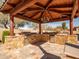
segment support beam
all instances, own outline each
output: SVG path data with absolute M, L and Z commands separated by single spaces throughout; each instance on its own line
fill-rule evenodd
M 75 16 L 78 9 L 78 0 L 75 0 L 74 3 L 73 11 L 72 12 L 71 18 L 72 20 Z
M 78 9 L 78 0 L 74 0 L 74 4 L 72 13 L 70 21 L 70 35 L 73 35 L 73 20 L 75 16 Z
M 79 0 L 78 1 L 78 12 L 79 10 Z
M 70 35 L 73 35 L 73 20 L 71 18 L 70 23 Z
M 42 31 L 41 27 L 41 23 L 39 23 L 39 33 L 40 35 L 42 33 L 41 29 Z
M 10 35 L 13 36 L 14 34 L 14 16 L 10 15 Z

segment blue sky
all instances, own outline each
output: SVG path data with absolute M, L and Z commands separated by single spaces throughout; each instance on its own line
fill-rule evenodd
M 64 21 L 60 22 L 54 22 L 48 23 L 48 25 L 54 27 L 54 28 L 58 26 L 62 26 L 62 23 L 65 22 L 66 22 L 66 25 L 69 29 L 69 21 Z M 75 18 L 74 21 L 75 22 L 73 22 L 75 27 L 78 26 L 79 26 L 79 18 Z
M 65 22 L 66 22 L 66 25 L 69 29 L 69 21 L 63 21 L 61 22 L 56 22 L 46 23 L 47 25 L 53 27 L 51 28 L 56 28 L 58 26 L 62 26 L 62 23 Z M 79 18 L 75 18 L 73 23 L 74 23 L 75 28 L 76 27 L 79 26 Z M 22 27 L 26 29 L 29 28 L 29 25 L 25 25 L 26 26 Z

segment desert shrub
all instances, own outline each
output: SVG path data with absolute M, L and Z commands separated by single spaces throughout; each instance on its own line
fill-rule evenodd
M 3 31 L 2 36 L 2 42 L 5 43 L 5 36 L 8 36 L 10 32 L 8 30 L 4 30 L 6 31 Z

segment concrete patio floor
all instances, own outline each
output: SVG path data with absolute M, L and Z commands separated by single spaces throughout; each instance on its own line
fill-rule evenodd
M 38 42 L 40 43 L 33 44 L 29 44 L 21 48 L 10 50 L 9 52 L 3 51 L 6 49 L 0 48 L 0 59 L 72 59 L 68 57 L 66 57 L 68 58 L 64 57 L 63 53 L 64 55 L 64 46 L 63 45 L 55 44 L 47 42 Z

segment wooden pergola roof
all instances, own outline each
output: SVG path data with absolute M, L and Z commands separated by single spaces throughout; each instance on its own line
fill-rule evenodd
M 71 18 L 78 17 L 79 16 L 78 5 L 78 0 L 6 0 L 2 7 L 1 6 L 1 10 L 0 11 L 4 13 L 9 13 L 9 14 L 14 16 L 17 17 L 27 20 L 39 23 L 41 23 L 54 22 L 59 21 L 70 20 Z

